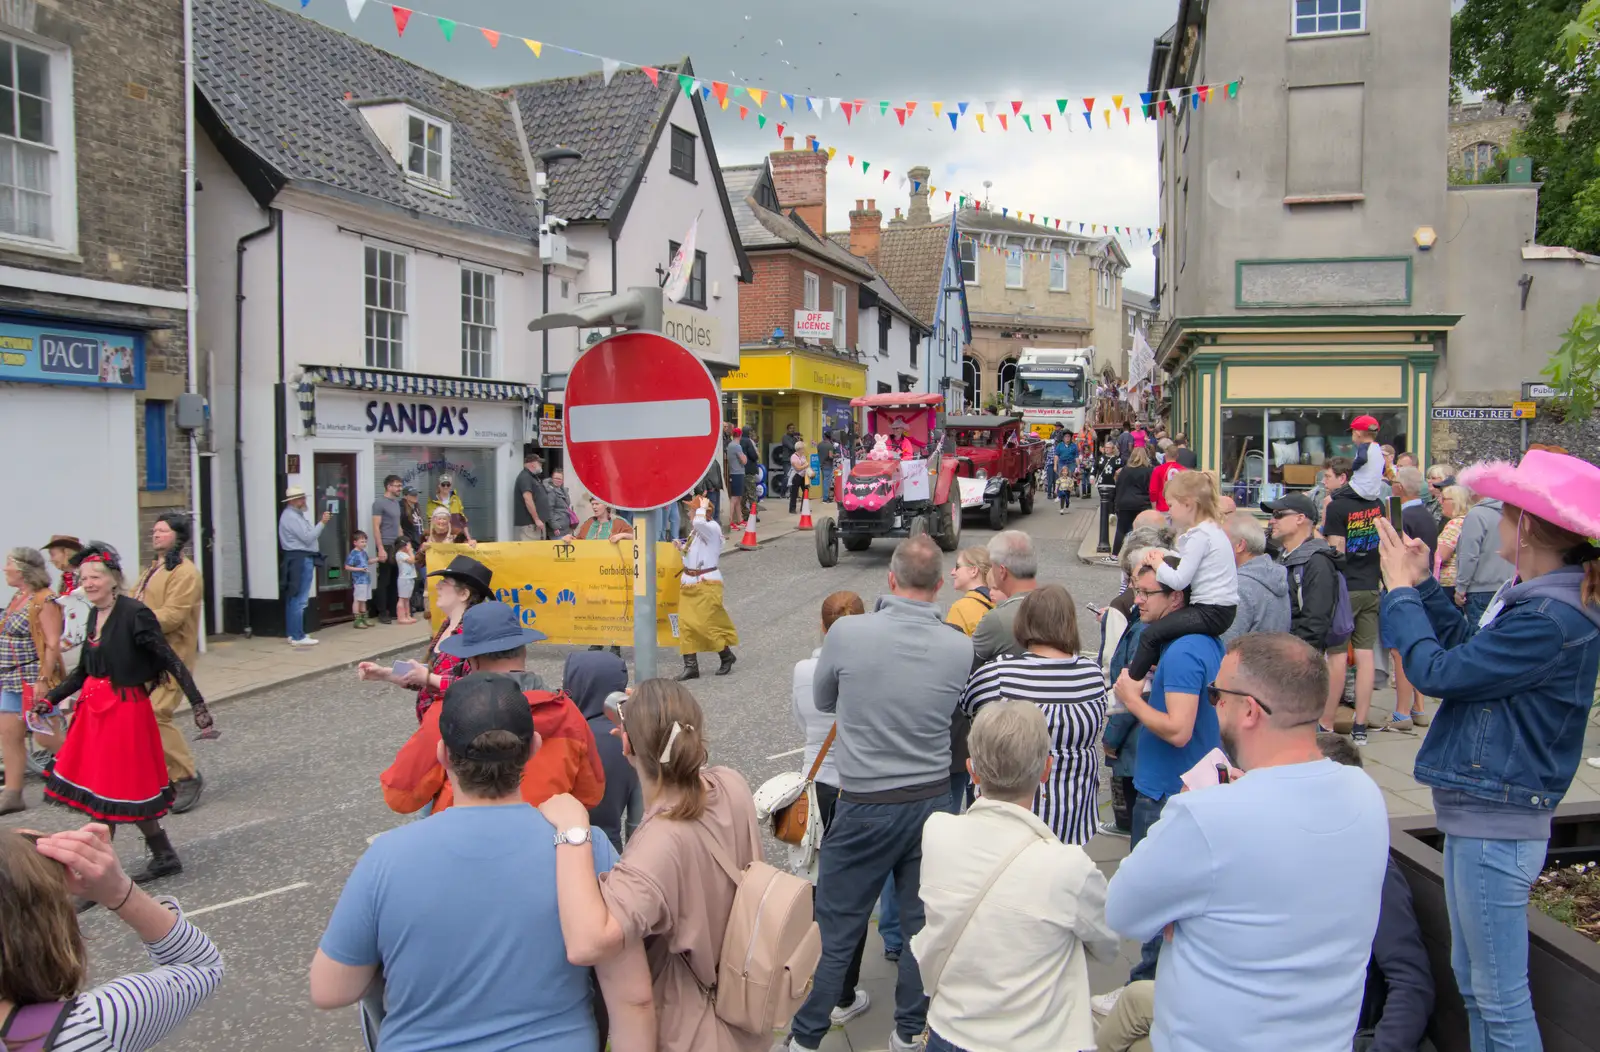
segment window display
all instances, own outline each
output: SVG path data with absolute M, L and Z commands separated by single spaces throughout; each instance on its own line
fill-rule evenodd
M 428 502 L 437 497 L 440 475 L 449 475 L 453 492 L 459 499 L 473 538 L 479 541 L 498 541 L 494 500 L 496 490 L 495 467 L 495 450 L 486 448 L 392 445 L 380 445 L 375 448 L 375 475 L 372 492 L 381 494 L 384 478 L 391 474 L 400 476 L 405 486 L 416 488 L 425 515 Z
M 1354 457 L 1354 445 L 1350 435 L 1350 422 L 1367 411 L 1358 407 L 1334 410 L 1316 409 L 1235 407 L 1222 409 L 1222 442 L 1219 466 L 1222 488 L 1241 506 L 1257 506 L 1262 499 L 1274 499 L 1289 491 L 1312 489 L 1318 484 L 1324 462 L 1334 457 Z M 1372 412 L 1381 422 L 1380 441 L 1402 451 L 1407 449 L 1404 410 Z

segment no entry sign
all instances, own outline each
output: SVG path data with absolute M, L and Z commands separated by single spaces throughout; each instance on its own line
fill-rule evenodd
M 567 462 L 581 484 L 604 503 L 628 510 L 644 510 L 664 506 L 682 497 L 703 479 L 715 458 L 721 435 L 721 414 L 716 386 L 704 363 L 674 339 L 651 332 L 624 332 L 597 342 L 579 357 L 567 379 L 564 413 Z

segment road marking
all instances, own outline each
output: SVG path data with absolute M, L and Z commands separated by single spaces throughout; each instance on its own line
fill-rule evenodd
M 295 890 L 311 886 L 309 882 L 302 881 L 253 895 L 243 897 L 194 910 L 185 910 L 185 915 L 191 918 L 215 911 L 271 897 Z
M 805 751 L 804 747 L 800 747 L 795 749 L 766 757 L 767 760 L 773 760 L 801 754 Z
M 708 435 L 712 432 L 710 401 L 700 398 L 572 406 L 566 410 L 569 439 L 573 444 L 644 439 L 690 438 Z

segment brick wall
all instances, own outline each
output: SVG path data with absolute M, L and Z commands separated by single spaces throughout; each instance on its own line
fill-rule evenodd
M 859 279 L 835 270 L 810 257 L 787 251 L 750 253 L 753 281 L 740 290 L 740 342 L 742 346 L 765 342 L 776 328 L 782 328 L 786 339 L 793 339 L 794 311 L 805 307 L 803 272 L 817 274 L 819 281 L 819 309 L 832 310 L 832 284 L 839 283 L 846 287 L 846 313 L 842 348 L 858 346 L 858 315 Z
M 827 153 L 814 150 L 815 136 L 807 136 L 803 148 L 795 149 L 794 137 L 785 137 L 785 149 L 773 152 L 770 156 L 773 185 L 781 207 L 786 212 L 793 210 L 811 230 L 821 236 L 826 234 L 826 172 L 828 161 Z

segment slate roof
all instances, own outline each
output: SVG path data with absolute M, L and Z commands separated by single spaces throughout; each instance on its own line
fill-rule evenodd
M 1125 288 L 1122 292 L 1123 303 L 1125 307 L 1149 313 L 1153 311 L 1153 297 L 1148 294 Z
M 805 252 L 864 280 L 870 280 L 875 274 L 870 264 L 841 247 L 828 237 L 813 231 L 792 212 L 778 212 L 757 204 L 754 197 L 758 184 L 768 177 L 766 161 L 756 164 L 725 167 L 721 172 L 739 239 L 745 249 L 769 249 L 792 248 Z
M 288 182 L 336 195 L 366 197 L 412 214 L 524 237 L 536 235 L 535 207 L 509 104 L 495 95 L 455 82 L 308 18 L 258 0 L 194 0 L 195 81 L 203 100 L 199 119 L 260 202 L 266 203 Z M 451 122 L 451 193 L 446 195 L 416 187 L 373 134 L 354 103 L 373 100 L 406 101 Z

